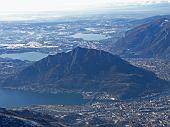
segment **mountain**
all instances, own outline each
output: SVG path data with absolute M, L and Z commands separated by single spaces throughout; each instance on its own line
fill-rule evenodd
M 0 108 L 0 127 L 65 127 L 59 123 L 57 118 L 55 119 L 52 117 L 46 114 L 43 114 L 27 110 L 11 110 L 3 108 Z
M 8 78 L 3 84 L 3 86 L 8 87 L 33 86 L 39 86 L 55 88 L 59 90 L 64 89 L 64 90 L 79 91 L 105 92 L 107 92 L 122 98 L 127 98 L 136 97 L 141 95 L 145 93 L 156 92 L 160 92 L 166 88 L 169 87 L 166 82 L 161 80 L 156 77 L 154 73 L 145 70 L 141 68 L 136 67 L 121 59 L 119 56 L 113 55 L 107 52 L 93 49 L 90 49 L 78 47 L 73 50 L 66 53 L 65 52 L 56 54 L 57 55 L 51 55 L 35 63 L 22 71 L 15 76 Z
M 117 54 L 121 55 L 125 57 L 153 57 L 169 59 L 170 57 L 170 17 L 168 16 L 161 17 L 160 15 L 160 18 L 156 17 L 155 21 L 153 16 L 153 18 L 149 18 L 151 22 L 141 25 L 133 29 L 128 31 L 125 36 L 125 37 L 121 39 L 113 46 L 112 50 Z
M 165 18 L 163 19 L 167 18 L 165 19 L 170 19 L 170 15 L 158 15 L 150 17 L 149 17 L 142 19 L 136 19 L 132 21 L 130 21 L 128 22 L 135 25 L 139 25 L 137 26 L 144 24 L 146 24 L 152 22 L 156 22 L 154 21 L 159 20 Z

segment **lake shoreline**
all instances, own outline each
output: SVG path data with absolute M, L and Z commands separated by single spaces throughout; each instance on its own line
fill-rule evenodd
M 54 94 L 54 93 L 43 92 L 39 93 L 34 91 L 28 90 L 23 90 L 15 88 L 4 87 L 2 88 L 1 86 L 0 91 L 0 98 L 1 102 L 0 107 L 4 107 L 8 108 L 13 107 L 19 107 L 35 105 L 84 105 L 88 103 L 89 101 L 89 100 L 83 98 L 82 94 L 75 92 L 58 92 Z M 2 98 L 4 99 L 1 99 Z M 10 101 L 11 100 L 13 101 Z

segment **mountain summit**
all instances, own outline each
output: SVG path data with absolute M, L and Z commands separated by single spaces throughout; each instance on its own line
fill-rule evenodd
M 22 71 L 16 75 L 6 80 L 3 85 L 6 87 L 35 86 L 43 86 L 48 88 L 50 84 L 50 86 L 58 89 L 76 91 L 106 92 L 107 92 L 122 98 L 129 98 L 139 96 L 145 93 L 148 93 L 154 91 L 161 91 L 167 87 L 165 82 L 157 78 L 154 73 L 145 70 L 141 68 L 136 67 L 121 59 L 119 56 L 113 55 L 107 52 L 93 49 L 90 49 L 78 47 L 73 50 L 66 53 L 59 53 L 55 55 L 51 55 L 35 63 Z

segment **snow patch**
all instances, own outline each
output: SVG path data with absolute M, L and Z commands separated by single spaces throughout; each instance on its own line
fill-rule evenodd
M 168 22 L 170 20 L 165 19 L 164 22 Z
M 42 44 L 41 44 L 37 42 L 30 42 L 25 45 L 31 48 L 38 48 L 42 47 Z

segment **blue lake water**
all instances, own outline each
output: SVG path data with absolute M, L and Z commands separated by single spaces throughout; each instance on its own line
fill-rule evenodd
M 85 40 L 90 41 L 96 40 L 97 41 L 103 40 L 109 38 L 104 35 L 98 34 L 88 34 L 78 33 L 76 34 L 71 36 L 71 37 L 76 38 L 81 38 Z
M 9 58 L 22 60 L 37 61 L 42 59 L 48 56 L 48 54 L 37 52 L 25 52 L 23 53 L 17 53 L 5 54 L 1 54 L 0 57 L 5 58 Z
M 55 94 L 41 93 L 37 93 L 26 91 L 11 90 L 7 89 L 0 89 L 0 107 L 15 107 L 22 106 L 39 105 L 57 104 L 62 105 L 82 105 L 86 103 L 87 101 L 88 100 L 84 100 L 82 96 L 80 94 L 72 93 L 61 93 Z

